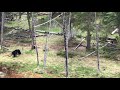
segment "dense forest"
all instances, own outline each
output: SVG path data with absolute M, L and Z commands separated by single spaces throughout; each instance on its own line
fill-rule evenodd
M 120 12 L 0 12 L 0 78 L 65 78 L 63 77 L 70 78 L 120 78 Z

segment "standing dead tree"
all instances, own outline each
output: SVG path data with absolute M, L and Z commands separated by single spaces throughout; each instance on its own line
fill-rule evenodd
M 34 42 L 34 46 L 36 51 L 37 59 L 37 66 L 39 66 L 39 59 L 38 50 L 36 42 L 36 31 L 34 29 L 35 24 L 35 20 L 33 12 L 32 13 L 32 37 L 34 41 L 32 42 Z

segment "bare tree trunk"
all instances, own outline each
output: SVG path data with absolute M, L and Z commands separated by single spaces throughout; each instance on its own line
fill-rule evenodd
M 44 59 L 44 67 L 46 67 L 47 54 L 48 50 L 48 41 L 49 33 L 47 33 L 46 36 L 46 38 L 45 48 Z M 48 17 L 49 17 L 49 20 L 53 19 L 52 18 L 52 14 L 51 11 Z M 48 27 L 49 29 L 49 31 L 50 33 L 51 24 L 51 20 Z
M 29 29 L 31 32 L 31 28 L 30 19 L 30 14 L 31 13 L 27 12 L 27 17 Z
M 91 44 L 91 38 L 90 29 L 88 27 L 87 32 L 87 45 L 86 49 L 89 50 L 90 50 L 91 46 L 90 42 Z M 89 26 L 89 25 L 88 24 L 88 26 Z
M 32 47 L 31 48 L 32 50 L 36 48 L 35 43 L 36 45 L 35 41 L 35 38 L 33 37 L 36 37 L 34 30 L 34 25 L 35 23 L 33 19 L 34 19 L 33 15 L 32 16 L 32 27 L 31 31 L 32 43 Z M 33 12 L 31 13 L 33 14 Z
M 30 38 L 32 38 L 32 45 L 31 49 L 35 49 L 35 45 L 34 47 L 35 44 L 33 32 L 35 32 L 31 30 L 31 26 L 30 19 L 30 12 L 27 12 L 27 17 L 28 23 L 30 34 Z
M 48 34 L 46 34 L 47 36 L 46 37 L 46 41 L 44 51 L 45 49 L 44 56 L 44 69 L 46 66 L 47 55 L 48 49 L 47 45 L 48 41 Z
M 37 66 L 39 66 L 39 59 L 38 50 L 36 42 L 36 35 L 34 34 L 36 34 L 35 30 L 34 29 L 35 22 L 33 12 L 32 13 L 32 28 L 33 34 L 31 35 L 35 35 L 33 36 L 31 37 L 34 38 L 34 43 L 36 44 L 34 44 L 36 52 L 37 58 Z M 35 36 L 35 38 L 33 37 Z
M 70 40 L 73 36 L 71 28 L 71 23 L 72 25 L 71 20 L 72 13 L 70 11 L 69 16 L 69 26 L 70 36 Z
M 2 12 L 0 12 L 0 30 L 1 32 L 1 28 L 2 16 Z
M 4 12 L 2 12 L 2 18 L 1 31 L 1 49 L 3 49 L 3 35 L 4 23 Z
M 96 42 L 97 50 L 97 65 L 98 63 L 97 67 L 98 65 L 98 71 L 100 71 L 99 58 L 99 40 L 98 31 L 98 27 L 96 27 L 96 40 L 97 44 Z
M 98 31 L 99 27 L 96 22 L 96 44 L 97 52 L 96 50 L 97 56 L 97 63 L 98 73 L 100 71 L 99 58 L 99 38 Z M 95 23 L 96 21 L 96 11 L 95 13 Z
M 64 40 L 65 52 L 65 64 L 66 72 L 66 76 L 67 78 L 69 73 L 67 72 L 69 72 L 68 69 L 68 41 L 67 32 L 68 34 L 67 30 L 68 32 L 67 28 L 66 17 L 66 13 L 64 11 L 63 16 L 63 28 L 64 36 Z

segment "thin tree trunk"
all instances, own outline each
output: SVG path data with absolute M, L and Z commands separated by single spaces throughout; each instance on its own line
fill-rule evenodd
M 34 29 L 35 22 L 33 12 L 32 13 L 32 28 L 33 34 L 34 36 L 31 38 L 34 38 L 35 45 L 34 43 L 36 52 L 37 58 L 37 66 L 39 66 L 39 57 L 38 50 L 36 42 L 36 35 L 34 34 L 36 34 L 35 30 Z M 35 38 L 33 37 L 35 36 Z
M 29 29 L 31 32 L 31 28 L 30 19 L 30 14 L 31 13 L 27 12 L 27 17 Z
M 33 32 L 35 32 L 31 30 L 31 26 L 30 19 L 30 12 L 27 12 L 27 17 L 28 23 L 30 34 L 30 38 L 32 38 L 32 45 L 31 49 L 35 49 L 35 45 L 34 47 L 35 44 L 34 39 L 33 35 L 34 37 Z
M 99 39 L 98 30 L 99 28 L 96 22 L 96 44 L 97 52 L 96 50 L 97 58 L 97 63 L 98 73 L 100 71 L 99 58 Z M 95 23 L 96 21 L 96 11 L 95 13 Z
M 46 63 L 48 50 L 48 42 L 49 32 L 48 34 L 47 32 L 46 37 L 45 49 L 44 58 L 44 69 L 46 67 Z M 51 20 L 48 26 L 48 29 L 50 33 L 51 24 Z M 52 14 L 50 13 L 49 17 L 48 15 L 50 21 L 52 18 Z
M 71 20 L 72 13 L 70 11 L 69 18 L 69 26 L 70 36 L 70 40 L 73 36 L 71 28 L 71 23 L 72 25 Z
M 86 49 L 89 50 L 91 49 L 91 35 L 90 30 L 91 30 L 90 26 L 91 22 L 91 13 L 88 13 L 88 15 L 87 20 L 88 18 L 87 27 L 87 45 Z
M 2 12 L 2 18 L 1 31 L 1 49 L 3 49 L 3 35 L 4 23 L 4 12 Z
M 64 11 L 63 16 L 63 28 L 64 36 L 64 40 L 65 52 L 65 64 L 66 72 L 66 76 L 67 78 L 69 73 L 68 68 L 68 41 L 67 32 L 68 34 L 67 29 L 66 17 L 66 13 Z
M 34 37 L 36 37 L 35 33 L 34 33 L 34 23 L 33 22 L 35 22 L 33 21 L 34 18 L 32 14 L 32 29 L 31 29 L 32 47 L 31 47 L 32 50 L 36 48 L 35 45 L 36 43 L 35 43 L 35 38 Z M 33 13 L 32 13 L 33 14 Z
M 44 69 L 46 66 L 47 55 L 48 49 L 47 45 L 48 41 L 48 34 L 46 34 L 47 36 L 46 37 L 46 41 L 44 51 L 45 49 L 44 56 Z
M 91 46 L 90 42 L 91 44 L 91 38 L 90 29 L 88 27 L 87 34 L 87 45 L 86 49 L 89 50 L 90 50 Z M 88 24 L 88 26 L 89 26 L 89 25 Z
M 0 12 L 0 30 L 1 32 L 1 28 L 2 16 L 2 12 Z

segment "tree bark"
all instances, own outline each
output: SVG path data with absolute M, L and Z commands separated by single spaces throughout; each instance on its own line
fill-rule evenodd
M 35 35 L 36 33 L 34 29 L 35 22 L 33 12 L 32 13 L 32 33 L 34 34 L 31 34 L 35 36 L 33 36 L 32 36 L 34 44 L 35 50 L 36 50 L 37 60 L 37 66 L 39 66 L 39 59 L 38 50 L 36 42 L 36 35 Z M 34 37 L 35 37 L 35 38 L 34 39 Z
M 99 59 L 99 36 L 98 32 L 99 28 L 99 24 L 96 23 L 97 20 L 96 13 L 95 11 L 95 18 L 96 30 L 96 46 L 97 52 L 96 50 L 97 58 L 97 64 L 98 72 L 100 72 L 100 68 Z
M 89 50 L 90 50 L 91 46 L 91 38 L 90 29 L 88 27 L 87 32 L 87 45 L 86 49 Z
M 3 49 L 3 35 L 4 23 L 4 12 L 2 12 L 2 17 L 1 30 L 1 49 Z
M 2 17 L 2 12 L 0 12 L 0 29 L 1 31 L 1 27 Z
M 31 48 L 32 50 L 35 49 L 35 42 L 34 38 L 35 36 L 34 31 L 33 20 L 32 23 L 32 27 L 31 29 L 30 16 L 30 12 L 27 12 L 27 16 L 28 24 L 31 35 L 30 36 L 32 39 L 32 47 Z M 32 19 L 33 19 L 33 18 L 32 17 Z
M 27 12 L 27 18 L 28 22 L 29 30 L 31 30 L 30 18 L 30 14 L 31 13 Z
M 45 47 L 44 60 L 44 69 L 46 66 L 47 57 L 48 49 L 48 42 L 49 34 L 50 33 L 46 33 L 46 40 Z M 52 13 L 50 12 L 49 16 L 48 14 L 49 19 L 48 20 L 51 20 L 52 18 Z M 51 21 L 50 21 L 48 27 L 49 32 L 50 32 L 51 25 Z
M 66 17 L 66 13 L 64 11 L 63 16 L 63 28 L 64 36 L 64 40 L 65 52 L 65 63 L 66 73 L 66 77 L 68 77 L 68 73 L 69 75 L 68 70 L 68 41 L 67 32 L 68 34 L 67 28 Z
M 68 28 L 69 26 L 69 30 L 70 34 L 69 32 L 70 36 L 69 34 L 69 39 L 70 41 L 72 37 L 73 37 L 71 25 L 72 25 L 71 20 L 72 13 L 70 11 L 69 16 L 69 23 Z
M 87 22 L 87 45 L 86 49 L 89 50 L 91 49 L 91 32 L 90 34 L 91 30 L 91 26 L 90 26 L 92 21 L 91 20 L 92 16 L 90 15 L 93 13 L 88 13 Z

